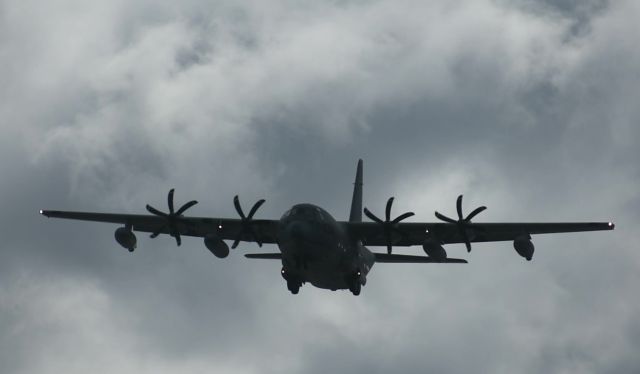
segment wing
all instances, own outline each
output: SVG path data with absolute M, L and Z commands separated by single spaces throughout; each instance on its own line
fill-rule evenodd
M 119 214 L 84 212 L 78 212 L 47 210 L 42 210 L 40 214 L 49 217 L 119 224 L 131 226 L 134 231 L 156 233 L 160 228 L 160 233 L 170 234 L 169 230 L 163 217 L 152 215 Z M 256 241 L 250 233 L 242 228 L 242 221 L 238 219 L 199 217 L 183 217 L 179 219 L 177 226 L 179 233 L 184 236 L 201 237 L 215 233 L 223 240 L 235 240 L 240 234 L 240 241 Z M 264 244 L 277 242 L 277 220 L 260 220 L 256 219 L 252 221 L 252 226 L 256 234 Z
M 373 253 L 375 257 L 375 262 L 378 263 L 463 263 L 465 264 L 469 262 L 463 259 L 450 258 L 440 259 L 436 259 L 426 256 L 399 255 L 395 254 Z
M 251 259 L 262 259 L 281 260 L 282 258 L 282 253 L 253 253 L 249 254 L 245 254 L 245 257 Z
M 615 226 L 610 222 L 578 222 L 576 223 L 471 223 L 467 225 L 467 234 L 471 242 L 511 241 L 522 235 L 527 235 L 578 232 L 608 230 L 613 230 Z M 403 246 L 422 245 L 428 237 L 435 238 L 443 244 L 458 243 L 465 243 L 458 225 L 449 223 L 399 223 L 396 231 L 392 237 L 394 246 Z M 373 246 L 387 246 L 387 241 L 382 225 L 374 222 L 361 222 L 355 223 L 343 222 L 347 229 L 353 236 L 360 239 L 364 245 Z

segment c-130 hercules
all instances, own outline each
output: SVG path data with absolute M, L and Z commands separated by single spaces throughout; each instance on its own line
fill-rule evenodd
M 40 210 L 42 216 L 123 224 L 115 232 L 116 241 L 131 252 L 136 248 L 137 240 L 133 231 L 150 232 L 152 239 L 163 233 L 172 236 L 180 247 L 182 236 L 202 237 L 207 248 L 218 258 L 226 258 L 230 252 L 225 240 L 233 240 L 231 248 L 236 248 L 240 241 L 255 242 L 261 247 L 265 244 L 276 244 L 281 252 L 245 254 L 246 258 L 282 260 L 281 273 L 292 293 L 297 294 L 301 286 L 308 282 L 319 288 L 334 290 L 347 289 L 357 296 L 366 282 L 368 274 L 375 263 L 429 263 L 452 264 L 468 263 L 463 259 L 448 258 L 443 244 L 464 243 L 470 253 L 472 242 L 512 241 L 516 252 L 528 261 L 532 259 L 534 248 L 531 238 L 532 234 L 610 230 L 614 229 L 613 222 L 545 223 L 472 223 L 471 219 L 484 210 L 484 206 L 477 208 L 464 218 L 462 210 L 462 194 L 457 199 L 457 220 L 435 212 L 436 217 L 443 222 L 433 223 L 401 222 L 415 214 L 411 211 L 391 219 L 392 197 L 387 200 L 384 219 L 378 217 L 362 206 L 363 184 L 363 161 L 358 161 L 349 221 L 337 221 L 325 210 L 313 204 L 298 204 L 286 211 L 280 219 L 254 219 L 254 215 L 265 200 L 257 201 L 246 216 L 236 195 L 233 200 L 239 219 L 183 216 L 183 213 L 198 202 L 191 201 L 174 211 L 173 188 L 168 195 L 169 212 L 165 213 L 147 205 L 150 215 L 117 214 Z M 410 246 L 421 244 L 427 256 L 398 255 L 392 253 L 393 246 Z M 366 246 L 386 246 L 388 253 L 373 253 Z M 362 222 L 362 211 L 373 222 Z

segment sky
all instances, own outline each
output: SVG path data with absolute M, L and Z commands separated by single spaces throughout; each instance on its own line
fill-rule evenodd
M 158 2 L 154 1 L 0 0 L 0 366 L 2 373 L 317 373 L 334 372 L 627 373 L 640 371 L 640 302 L 636 294 L 640 276 L 640 146 L 640 98 L 639 2 L 632 0 L 454 0 L 206 1 Z M 461 244 L 447 246 L 449 256 L 467 258 L 469 265 L 377 264 L 360 296 L 303 286 L 299 295 L 291 295 L 279 273 L 280 263 L 245 259 L 243 253 L 278 250 L 245 242 L 225 260 L 210 255 L 199 238 L 185 238 L 179 249 L 171 237 L 138 234 L 138 249 L 131 255 L 113 240 L 115 225 L 47 219 L 38 214 L 39 209 L 142 213 L 146 203 L 164 210 L 168 189 L 176 188 L 176 203 L 199 200 L 189 213 L 197 216 L 235 217 L 231 198 L 238 193 L 246 209 L 259 198 L 267 199 L 257 218 L 277 218 L 294 203 L 309 202 L 322 206 L 338 219 L 347 219 L 357 159 L 364 159 L 364 206 L 380 214 L 389 196 L 396 196 L 394 212 L 415 211 L 414 221 L 435 221 L 434 210 L 453 216 L 456 196 L 464 194 L 466 212 L 482 204 L 488 207 L 475 221 L 490 222 L 615 221 L 616 231 L 535 236 L 536 254 L 530 263 L 518 256 L 509 242 L 476 244 L 469 255 Z M 421 247 L 396 249 L 396 253 L 421 254 Z

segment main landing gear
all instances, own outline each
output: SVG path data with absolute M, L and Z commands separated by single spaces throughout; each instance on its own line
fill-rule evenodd
M 293 294 L 298 294 L 301 286 L 301 282 L 293 280 L 288 280 L 287 283 L 287 287 L 289 291 Z
M 349 289 L 353 294 L 353 295 L 357 296 L 360 294 L 361 290 L 361 284 L 358 282 L 356 282 L 351 285 L 350 285 Z
M 282 267 L 281 273 L 283 277 L 286 281 L 288 290 L 293 294 L 298 294 L 299 292 L 300 287 L 302 286 L 302 282 L 295 276 L 288 272 L 283 268 Z
M 362 285 L 360 278 L 361 278 L 361 273 L 362 272 L 358 271 L 351 276 L 350 276 L 348 281 L 349 289 L 353 294 L 353 295 L 357 296 L 360 294 Z

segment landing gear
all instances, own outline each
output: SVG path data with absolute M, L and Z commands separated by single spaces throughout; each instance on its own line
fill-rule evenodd
M 359 270 L 351 276 L 348 282 L 349 286 L 349 290 L 353 293 L 353 295 L 357 296 L 360 294 L 362 285 L 361 280 L 361 273 Z
M 359 282 L 355 282 L 350 285 L 349 289 L 353 294 L 353 295 L 357 296 L 360 294 L 361 290 L 361 285 Z
M 302 286 L 302 282 L 297 277 L 293 275 L 289 272 L 282 268 L 281 273 L 282 277 L 286 280 L 288 290 L 293 294 L 298 294 L 299 292 L 300 287 Z
M 293 294 L 298 294 L 301 284 L 299 281 L 293 280 L 287 280 L 287 287 L 289 291 Z

